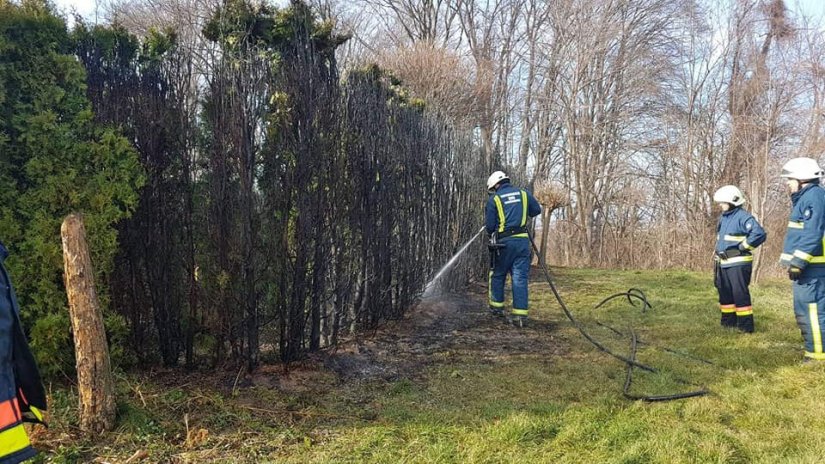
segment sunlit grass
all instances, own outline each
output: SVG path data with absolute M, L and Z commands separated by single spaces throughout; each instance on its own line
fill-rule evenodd
M 630 341 L 594 324 L 597 319 L 628 334 L 631 326 L 641 340 L 708 359 L 713 366 L 641 345 L 638 360 L 659 368 L 659 375 L 635 371 L 632 391 L 637 394 L 667 394 L 705 386 L 713 392 L 710 396 L 665 403 L 645 403 L 626 400 L 620 392 L 625 378 L 624 364 L 604 355 L 587 343 L 564 317 L 545 284 L 535 280 L 531 285 L 531 318 L 553 327 L 546 334 L 563 347 L 564 356 L 541 352 L 509 357 L 505 351 L 496 361 L 463 357 L 444 361 L 426 369 L 423 378 L 324 386 L 297 397 L 258 388 L 238 399 L 187 391 L 181 400 L 162 395 L 142 412 L 126 410 L 131 418 L 123 435 L 150 434 L 156 445 L 125 439 L 110 453 L 127 457 L 140 446 L 149 446 L 155 458 L 175 455 L 178 462 L 352 462 L 400 463 L 413 462 L 635 463 L 709 462 L 730 463 L 819 462 L 825 453 L 825 429 L 818 425 L 825 416 L 825 403 L 822 399 L 825 366 L 801 364 L 801 339 L 793 318 L 789 282 L 769 281 L 752 286 L 757 332 L 751 336 L 718 327 L 719 311 L 709 275 L 690 272 L 559 270 L 558 285 L 569 306 L 594 335 L 615 351 L 626 355 Z M 210 437 L 185 449 L 185 430 L 175 417 L 182 417 L 185 407 L 172 414 L 165 408 L 173 403 L 190 402 L 199 397 L 192 427 L 208 428 Z M 597 310 L 591 308 L 605 297 L 632 287 L 644 289 L 654 309 L 645 313 L 619 298 Z M 243 408 L 251 399 L 266 403 L 270 409 L 292 408 L 305 416 L 267 416 Z M 93 453 L 104 454 L 98 445 L 90 445 Z M 679 383 L 676 379 L 690 380 L 696 386 Z M 140 406 L 132 395 L 131 408 Z M 139 423 L 152 420 L 150 428 Z

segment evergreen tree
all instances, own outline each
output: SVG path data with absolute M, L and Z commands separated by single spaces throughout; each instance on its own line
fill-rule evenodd
M 72 366 L 66 298 L 63 284 L 63 265 L 59 230 L 62 219 L 71 211 L 81 212 L 85 218 L 101 301 L 105 306 L 108 301 L 106 290 L 113 255 L 117 248 L 116 222 L 130 214 L 138 200 L 137 191 L 143 183 L 143 171 L 131 143 L 116 131 L 96 124 L 86 92 L 84 68 L 71 53 L 72 45 L 64 20 L 56 15 L 49 4 L 42 0 L 27 0 L 19 4 L 0 0 L 0 237 L 12 252 L 8 265 L 17 285 L 25 325 L 32 328 L 32 345 L 46 374 L 68 369 Z M 109 324 L 123 324 L 110 316 Z

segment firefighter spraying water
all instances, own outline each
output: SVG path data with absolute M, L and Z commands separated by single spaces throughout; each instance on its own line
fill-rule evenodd
M 647 401 L 666 401 L 703 396 L 709 393 L 708 389 L 700 388 L 668 395 L 638 395 L 630 392 L 634 368 L 653 373 L 660 373 L 659 369 L 635 360 L 637 345 L 647 345 L 686 359 L 712 365 L 715 363 L 690 354 L 652 344 L 640 339 L 633 329 L 629 327 L 630 349 L 628 355 L 619 354 L 607 347 L 591 335 L 575 317 L 560 295 L 530 232 L 528 220 L 541 214 L 541 206 L 530 192 L 510 185 L 510 180 L 504 172 L 496 171 L 488 179 L 487 188 L 490 195 L 485 211 L 485 225 L 463 245 L 435 275 L 426 286 L 423 297 L 431 297 L 439 281 L 476 239 L 485 231 L 490 235 L 487 245 L 490 252 L 490 267 L 488 275 L 488 296 L 490 313 L 497 317 L 505 316 L 504 285 L 508 273 L 513 279 L 513 306 L 507 321 L 520 329 L 527 326 L 528 306 L 528 283 L 532 253 L 537 253 L 539 265 L 549 286 L 565 315 L 580 334 L 602 352 L 626 363 L 626 377 L 622 393 L 627 399 Z M 643 312 L 652 308 L 643 291 L 634 288 L 628 291 L 611 295 L 598 304 L 597 308 L 614 298 L 625 297 L 635 307 L 641 307 Z M 620 337 L 627 334 L 607 325 L 597 322 L 599 326 L 604 327 Z M 692 382 L 676 378 L 677 382 L 683 385 L 696 387 Z M 759 244 L 754 240 L 744 243 L 755 247 Z
M 455 263 L 477 237 L 486 230 L 489 235 L 488 248 L 490 252 L 490 269 L 488 275 L 488 288 L 489 310 L 494 316 L 501 317 L 505 316 L 504 285 L 508 273 L 512 277 L 513 293 L 513 306 L 508 322 L 520 328 L 526 327 L 528 319 L 528 279 L 531 261 L 531 252 L 535 251 L 547 282 L 567 318 L 582 335 L 599 350 L 625 363 L 627 367 L 623 393 L 628 399 L 648 401 L 666 401 L 706 395 L 709 391 L 703 388 L 669 395 L 637 395 L 630 392 L 633 368 L 638 368 L 656 374 L 659 370 L 636 360 L 636 346 L 642 344 L 650 345 L 637 337 L 634 331 L 630 328 L 631 346 L 629 355 L 625 356 L 614 352 L 593 337 L 574 316 L 561 297 L 529 231 L 528 220 L 541 213 L 541 206 L 531 193 L 511 185 L 510 180 L 504 172 L 497 171 L 490 176 L 487 183 L 489 197 L 485 212 L 485 226 L 466 243 L 459 250 L 438 272 L 425 288 L 424 297 L 430 296 L 438 281 Z M 639 301 L 643 310 L 653 309 L 643 292 L 637 289 L 632 289 L 627 292 L 611 295 L 600 303 L 597 307 L 614 298 L 625 297 L 635 306 Z M 712 362 L 681 352 L 658 346 L 663 351 L 708 364 Z M 619 335 L 623 335 L 620 331 L 603 324 L 599 324 Z M 688 381 L 677 379 L 680 384 L 693 385 Z
M 485 228 L 490 237 L 490 268 L 488 280 L 489 288 L 489 306 L 491 314 L 502 317 L 505 315 L 504 288 L 507 275 L 511 275 L 513 301 L 509 321 L 519 328 L 527 325 L 529 311 L 528 304 L 528 282 L 531 258 L 531 250 L 528 232 L 528 219 L 540 215 L 542 210 L 538 202 L 529 191 L 512 186 L 509 178 L 503 171 L 496 171 L 487 180 L 487 189 L 490 194 L 485 211 Z

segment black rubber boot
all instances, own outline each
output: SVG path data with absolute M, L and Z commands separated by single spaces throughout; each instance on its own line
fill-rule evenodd
M 754 323 L 753 314 L 742 316 L 736 316 L 736 326 L 741 332 L 748 333 L 754 333 Z
M 526 328 L 528 324 L 528 316 L 516 315 L 515 316 L 511 316 L 509 322 L 514 326 L 520 328 Z
M 731 328 L 737 327 L 738 321 L 737 317 L 735 313 L 722 313 L 721 318 L 721 326 Z
M 489 310 L 490 314 L 497 317 L 503 317 L 504 313 L 502 308 L 498 308 L 490 307 Z

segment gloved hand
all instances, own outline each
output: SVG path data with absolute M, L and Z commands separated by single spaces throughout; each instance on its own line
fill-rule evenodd
M 788 275 L 789 279 L 793 281 L 797 281 L 800 277 L 803 270 L 795 266 L 790 266 L 788 269 Z
M 729 259 L 733 257 L 740 256 L 741 253 L 737 249 L 733 248 L 730 248 L 723 251 L 717 251 L 716 254 L 720 259 Z
M 502 243 L 498 243 L 498 234 L 495 232 L 489 235 L 489 241 L 487 245 L 490 252 L 496 252 L 506 246 Z
M 729 248 L 725 250 L 726 258 L 730 259 L 731 258 L 741 256 L 745 254 L 737 247 L 738 248 Z

